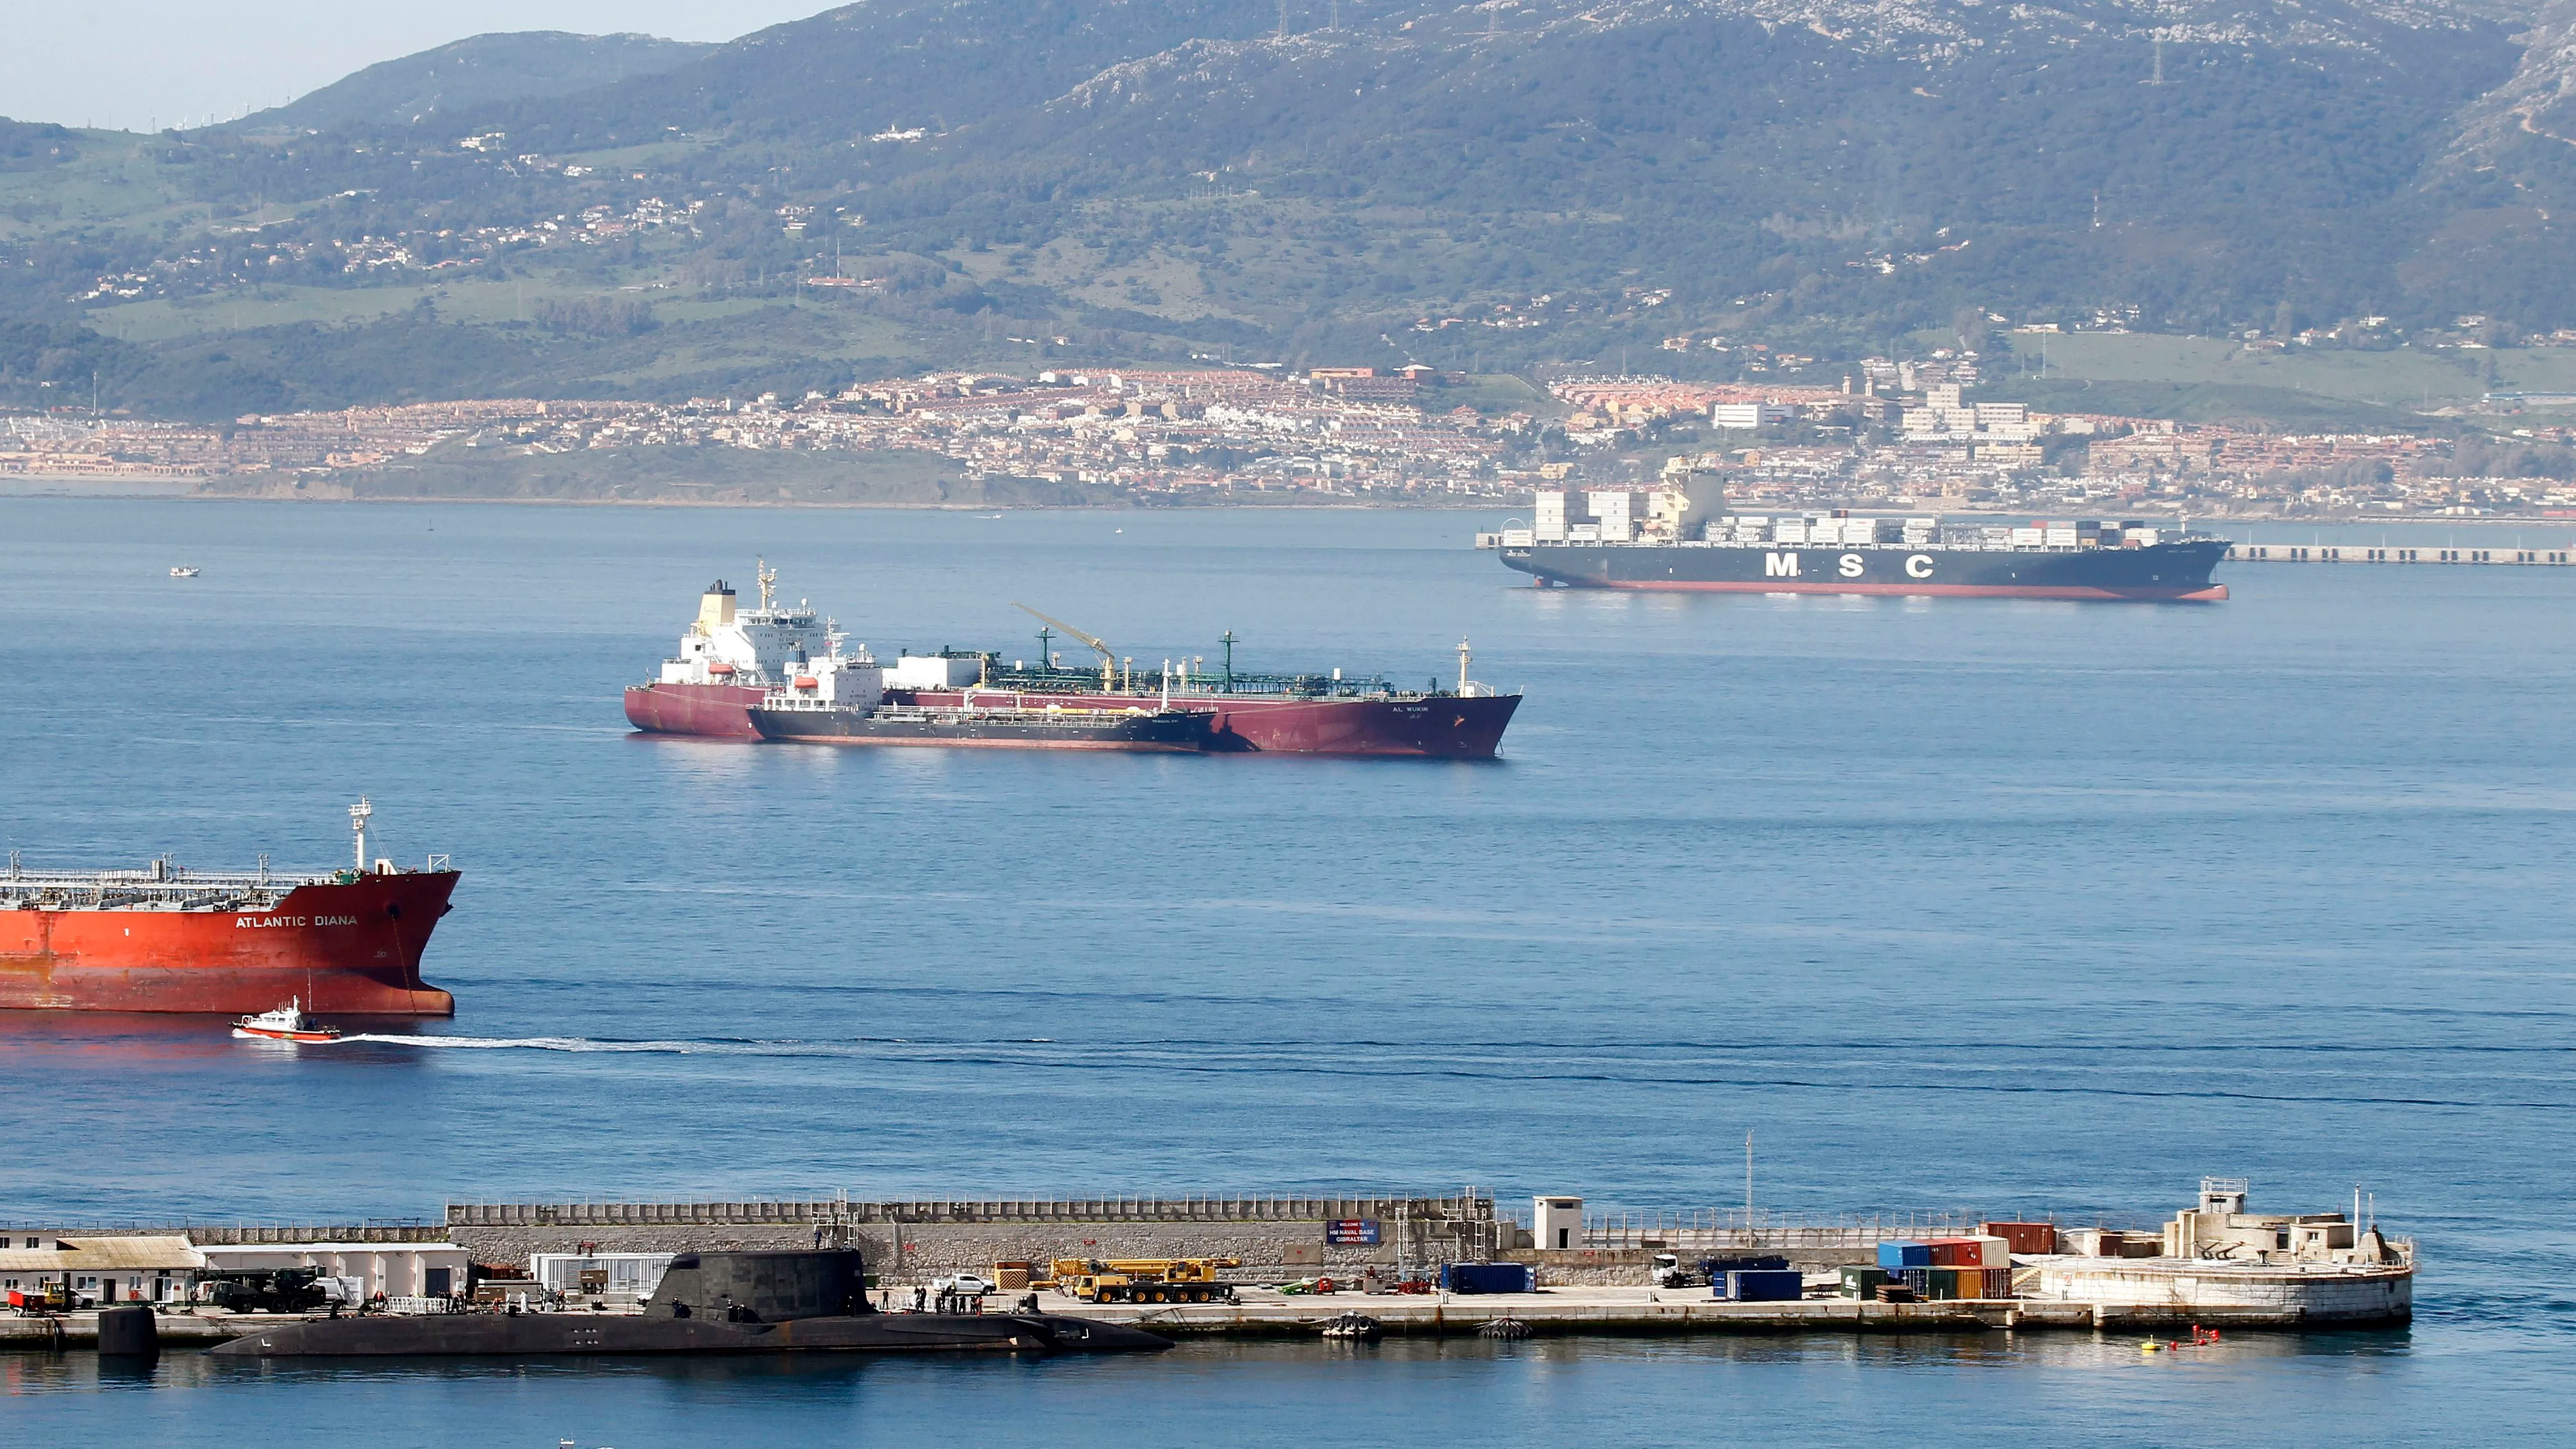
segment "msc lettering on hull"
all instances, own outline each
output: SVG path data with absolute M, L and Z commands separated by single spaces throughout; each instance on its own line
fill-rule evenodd
M 1800 554 L 1773 552 L 1765 555 L 1764 576 L 1772 578 L 1797 578 L 1802 576 Z M 1836 561 L 1838 574 L 1841 578 L 1857 580 L 1866 577 L 1869 562 L 1862 554 L 1842 553 Z M 1905 560 L 1903 567 L 1907 577 L 1919 580 L 1931 578 L 1936 563 L 1929 555 L 1913 554 Z
M 2222 539 L 2196 537 L 2181 542 L 2092 547 L 2011 547 L 1958 543 L 1899 548 L 1882 545 L 1805 548 L 1705 541 L 1625 544 L 1571 542 L 1502 547 L 1503 563 L 1552 584 L 1583 588 L 1907 595 L 1972 595 L 2068 599 L 2217 601 L 2227 596 L 2208 576 L 2228 544 Z

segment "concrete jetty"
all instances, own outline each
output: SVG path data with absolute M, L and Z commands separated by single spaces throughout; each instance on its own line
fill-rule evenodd
M 2553 567 L 2576 567 L 2576 550 L 2565 546 L 2554 547 L 2356 544 L 2273 544 L 2239 543 L 2230 546 L 2224 558 L 2228 562 L 2277 562 L 2474 565 Z
M 2188 1326 L 2282 1329 L 2400 1323 L 2411 1318 L 2416 1249 L 2355 1213 L 2254 1214 L 2243 1180 L 2214 1178 L 2158 1231 L 1917 1217 L 1801 1221 L 1722 1211 L 1679 1214 L 1586 1213 L 1580 1197 L 1541 1196 L 1522 1220 L 1483 1194 L 1324 1198 L 1193 1197 L 982 1201 L 452 1204 L 443 1224 L 136 1230 L 118 1236 L 14 1229 L 0 1266 L 9 1288 L 67 1289 L 89 1309 L 99 1296 L 157 1304 L 165 1346 L 211 1345 L 281 1319 L 211 1307 L 206 1286 L 243 1273 L 295 1269 L 343 1285 L 341 1300 L 406 1312 L 450 1312 L 471 1299 L 549 1311 L 632 1313 L 676 1252 L 836 1247 L 861 1251 L 882 1307 L 908 1306 L 944 1277 L 968 1272 L 1015 1284 L 987 1297 L 991 1312 L 1034 1308 L 1186 1338 L 1307 1338 L 1342 1313 L 1366 1314 L 1390 1337 L 1461 1337 L 1504 1323 L 1510 1335 L 2178 1330 Z M 1059 1288 L 1023 1288 L 1052 1260 L 1221 1259 L 1223 1302 L 1084 1302 Z M 1796 1271 L 1787 1301 L 1728 1301 L 1706 1282 L 1674 1287 L 1677 1278 L 1753 1255 L 1786 1260 Z M 0 1319 L 0 1347 L 61 1350 L 96 1341 L 96 1313 L 35 1309 Z M 1440 1264 L 1520 1264 L 1536 1292 L 1468 1293 Z M 1442 1291 L 1393 1291 L 1430 1280 Z
M 1125 1324 L 1176 1338 L 1311 1338 L 1325 1322 L 1347 1311 L 1366 1314 L 1390 1337 L 1450 1338 L 1479 1336 L 1488 1325 L 1508 1320 L 1539 1336 L 1648 1336 L 1702 1334 L 1977 1332 L 2018 1329 L 2128 1332 L 2204 1327 L 2291 1329 L 2328 1323 L 2297 1304 L 2232 1304 L 2137 1301 L 2122 1303 L 2029 1299 L 1886 1303 L 1840 1298 L 1806 1298 L 1789 1302 L 1732 1302 L 1714 1299 L 1709 1288 L 1665 1290 L 1595 1287 L 1494 1295 L 1284 1295 L 1264 1289 L 1239 1290 L 1239 1303 L 1159 1306 L 1076 1304 L 1049 1294 L 1040 1298 L 1047 1311 Z
M 1744 1304 L 1713 1299 L 1709 1289 L 1569 1288 L 1522 1294 L 1284 1294 L 1268 1288 L 1242 1287 L 1233 1303 L 1171 1305 L 1087 1304 L 1051 1292 L 1039 1296 L 1046 1313 L 1135 1327 L 1176 1339 L 1309 1340 L 1344 1312 L 1366 1314 L 1391 1338 L 1451 1339 L 1480 1337 L 1489 1325 L 1510 1322 L 1534 1337 L 1829 1333 L 1837 1334 L 1982 1333 L 1991 1331 L 2172 1332 L 2190 1328 L 2285 1330 L 2399 1320 L 2380 1312 L 2360 1320 L 2314 1314 L 2300 1304 L 2035 1299 L 1886 1303 L 1837 1298 Z M 206 1348 L 262 1329 L 321 1315 L 236 1314 L 208 1309 L 166 1313 L 156 1321 L 164 1351 Z M 75 1350 L 96 1347 L 98 1314 L 88 1310 L 49 1318 L 0 1318 L 0 1350 Z M 2385 1281 L 2353 1275 L 2347 1284 L 2357 1292 L 2385 1292 Z M 1005 1312 L 1015 1295 L 1000 1295 L 987 1306 Z

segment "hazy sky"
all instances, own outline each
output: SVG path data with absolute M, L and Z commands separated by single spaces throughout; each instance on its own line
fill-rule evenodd
M 831 9 L 839 0 L 452 0 L 445 3 L 380 7 L 341 0 L 12 0 L 0 34 L 0 117 L 142 129 L 156 121 L 163 127 L 273 106 L 367 65 L 480 33 L 511 30 L 632 31 L 679 39 L 725 40 L 768 25 Z

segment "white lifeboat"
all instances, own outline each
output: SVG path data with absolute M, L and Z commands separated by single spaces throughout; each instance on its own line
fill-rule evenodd
M 269 1011 L 239 1018 L 233 1025 L 231 1036 L 239 1038 L 318 1044 L 337 1041 L 342 1035 L 338 1029 L 316 1023 L 300 1010 L 300 997 Z

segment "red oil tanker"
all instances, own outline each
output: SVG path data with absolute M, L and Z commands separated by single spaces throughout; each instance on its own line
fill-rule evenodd
M 420 980 L 421 955 L 460 877 L 437 855 L 418 871 L 367 858 L 368 801 L 350 808 L 357 846 L 355 867 L 321 874 L 213 873 L 180 869 L 165 858 L 144 869 L 67 873 L 24 871 L 14 853 L 0 882 L 0 1008 L 242 1014 L 268 1011 L 294 999 L 316 1014 L 453 1015 L 453 995 Z
M 1120 660 L 1105 642 L 1041 614 L 1038 659 L 1005 662 L 996 652 L 908 653 L 883 666 L 864 651 L 843 654 L 844 635 L 804 604 L 782 608 L 773 596 L 774 573 L 761 565 L 759 606 L 737 610 L 735 592 L 720 580 L 703 594 L 699 614 L 653 682 L 627 688 L 623 704 L 630 723 L 647 732 L 750 740 L 766 737 L 760 721 L 788 719 L 864 667 L 867 688 L 892 707 L 944 712 L 1106 711 L 1135 713 L 1192 712 L 1211 716 L 1202 748 L 1208 751 L 1491 759 L 1521 699 L 1468 678 L 1469 652 L 1462 642 L 1456 686 L 1406 691 L 1379 677 L 1343 678 L 1340 671 L 1288 675 L 1240 673 L 1232 668 L 1232 635 L 1225 636 L 1223 663 L 1212 673 L 1197 661 L 1166 661 L 1160 669 Z M 1100 656 L 1096 668 L 1068 668 L 1055 659 L 1052 630 L 1080 640 Z

